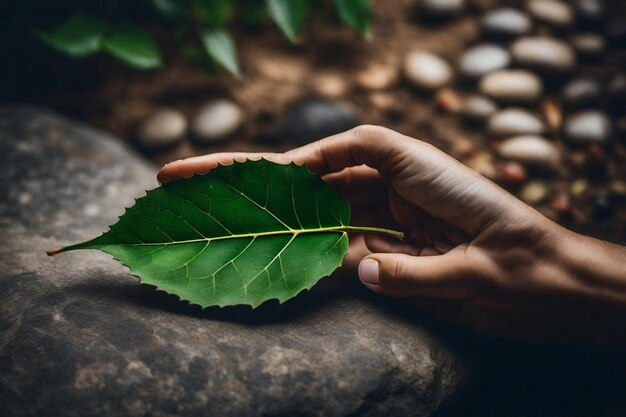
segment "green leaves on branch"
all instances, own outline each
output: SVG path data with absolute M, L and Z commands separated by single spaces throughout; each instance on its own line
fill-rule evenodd
M 371 19 L 370 0 L 335 0 L 335 4 L 337 8 L 340 17 L 342 21 L 354 29 L 362 35 L 367 38 L 371 36 Z
M 99 249 L 112 255 L 130 268 L 131 272 L 143 281 L 201 307 L 244 304 L 255 307 L 272 298 L 283 302 L 310 288 L 320 279 L 339 267 L 348 249 L 347 232 L 376 232 L 401 237 L 401 233 L 382 229 L 349 226 L 350 207 L 337 191 L 303 166 L 277 164 L 264 160 L 259 160 L 218 167 L 207 174 L 173 182 L 151 191 L 141 198 L 104 234 L 88 242 L 50 251 L 50 255 L 77 249 Z
M 237 2 L 238 13 L 233 13 L 234 3 L 230 0 L 152 0 L 145 6 L 149 13 L 142 18 L 157 18 L 165 27 L 166 31 L 179 41 L 189 38 L 188 34 L 197 33 L 206 55 L 202 57 L 195 53 L 200 47 L 197 41 L 191 44 L 186 43 L 181 46 L 184 55 L 193 50 L 193 62 L 200 62 L 203 67 L 208 68 L 213 65 L 207 65 L 208 57 L 235 75 L 240 76 L 235 43 L 225 29 L 233 15 L 244 21 L 247 11 L 257 14 L 260 8 L 264 17 L 267 13 L 289 40 L 293 42 L 304 25 L 311 6 L 310 0 L 265 0 L 265 2 Z M 37 34 L 46 44 L 73 57 L 79 58 L 103 51 L 132 67 L 139 69 L 152 69 L 162 65 L 162 58 L 156 43 L 150 34 L 140 27 L 131 23 L 113 24 L 115 13 L 120 14 L 126 9 L 119 7 L 108 22 L 95 16 L 79 12 L 74 14 L 58 27 L 50 30 L 37 30 Z M 333 0 L 339 16 L 342 21 L 366 37 L 370 37 L 371 25 L 371 9 L 370 0 Z M 113 2 L 113 10 L 131 0 Z
M 156 44 L 148 32 L 129 23 L 122 23 L 112 29 L 102 41 L 103 48 L 113 56 L 133 67 L 139 69 L 151 69 L 161 66 L 162 62 L 161 57 Z
M 84 57 L 95 53 L 101 51 L 101 41 L 106 29 L 106 23 L 98 18 L 81 13 L 77 13 L 71 17 L 64 23 L 55 29 L 48 31 L 36 31 L 37 35 L 47 44 L 56 49 L 73 57 Z
M 121 61 L 137 69 L 150 69 L 158 67 L 163 63 L 156 44 L 149 33 L 142 29 L 129 23 L 123 23 L 111 28 L 101 19 L 81 13 L 76 13 L 58 28 L 48 31 L 37 31 L 37 35 L 45 42 L 56 49 L 74 57 L 84 57 L 104 50 Z
M 231 36 L 226 32 L 222 30 L 207 30 L 199 31 L 199 37 L 207 53 L 217 62 L 222 66 L 235 75 L 239 77 L 240 73 L 236 52 L 235 44 Z
M 269 14 L 278 26 L 291 42 L 295 41 L 296 36 L 305 21 L 309 8 L 309 4 L 308 0 L 268 0 L 266 1 Z

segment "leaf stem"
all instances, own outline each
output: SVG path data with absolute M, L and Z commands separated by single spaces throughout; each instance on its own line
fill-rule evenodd
M 348 232 L 374 233 L 387 235 L 396 238 L 400 240 L 404 240 L 404 233 L 398 231 L 382 228 L 362 226 L 345 226 L 337 229 Z

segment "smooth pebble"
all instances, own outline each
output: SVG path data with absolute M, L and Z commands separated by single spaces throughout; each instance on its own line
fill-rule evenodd
M 566 139 L 573 144 L 586 144 L 593 143 L 604 144 L 610 140 L 612 133 L 612 127 L 610 119 L 602 112 L 597 110 L 589 110 L 570 115 L 565 119 L 564 128 L 564 134 Z
M 143 148 L 152 150 L 166 147 L 174 145 L 178 143 L 182 140 L 187 128 L 187 121 L 184 115 L 176 109 L 168 108 L 160 108 L 149 114 L 140 124 L 137 130 L 137 140 L 139 145 Z
M 351 129 L 359 124 L 358 118 L 349 107 L 339 102 L 327 99 L 317 98 L 310 98 L 298 102 L 291 106 L 286 112 L 284 121 L 278 133 L 278 139 L 287 142 L 300 144 L 304 144 Z
M 428 16 L 444 18 L 454 16 L 459 14 L 465 9 L 465 0 L 418 0 L 418 11 Z
M 521 135 L 504 140 L 498 148 L 498 152 L 501 157 L 518 161 L 526 164 L 539 166 L 543 168 L 553 168 L 559 165 L 560 155 L 558 150 L 554 144 L 542 137 L 534 135 Z
M 481 93 L 500 101 L 516 103 L 526 103 L 536 101 L 541 95 L 543 91 L 543 85 L 541 79 L 537 76 L 529 71 L 516 69 L 517 70 L 500 70 L 492 72 L 482 77 L 479 83 L 479 89 Z
M 573 108 L 581 107 L 591 105 L 596 103 L 600 100 L 602 92 L 600 84 L 596 81 L 594 79 L 581 77 L 582 78 L 577 78 L 570 81 L 563 87 L 562 94 L 563 103 L 567 106 Z
M 234 134 L 241 126 L 243 122 L 243 113 L 240 107 L 235 103 L 228 99 L 217 99 L 208 102 L 201 106 L 195 114 L 191 122 L 191 131 L 195 140 L 202 144 L 209 144 L 226 138 Z
M 532 29 L 532 22 L 527 14 L 517 9 L 509 7 L 502 7 L 489 11 L 483 15 L 480 22 L 481 28 L 485 35 L 495 37 L 502 37 L 507 38 L 520 36 L 528 34 Z
M 450 65 L 442 58 L 432 53 L 421 50 L 415 50 L 407 54 L 404 61 L 404 70 L 406 78 L 414 85 L 419 88 L 427 90 L 432 90 L 440 88 L 448 84 L 453 78 L 454 74 Z
M 582 58 L 599 58 L 606 49 L 606 42 L 603 36 L 596 33 L 588 32 L 574 34 L 570 39 L 571 44 Z
M 489 118 L 487 125 L 487 129 L 490 134 L 494 136 L 502 137 L 522 135 L 542 135 L 546 129 L 545 124 L 537 117 L 531 113 L 521 108 L 507 108 L 496 113 Z
M 577 15 L 579 24 L 586 25 L 592 25 L 594 26 L 602 22 L 606 11 L 606 6 L 603 0 L 576 0 L 574 3 L 574 7 Z
M 513 58 L 519 65 L 545 70 L 563 72 L 571 70 L 576 66 L 576 56 L 573 48 L 563 41 L 559 39 L 539 36 L 521 38 L 515 41 L 510 47 Z
M 567 3 L 557 0 L 529 0 L 526 4 L 526 8 L 531 15 L 542 22 L 559 27 L 566 27 L 574 23 L 575 19 L 575 15 L 571 6 Z
M 532 181 L 527 184 L 520 190 L 519 197 L 525 202 L 529 204 L 535 204 L 539 203 L 545 199 L 549 195 L 549 190 L 547 186 L 544 182 L 538 181 Z
M 511 56 L 507 50 L 497 45 L 491 44 L 479 44 L 465 51 L 459 61 L 459 72 L 464 76 L 468 78 L 477 78 L 495 70 L 502 69 L 508 66 L 511 61 Z
M 484 122 L 498 110 L 497 104 L 492 100 L 484 96 L 478 95 L 471 95 L 463 100 L 460 111 L 460 114 L 469 121 Z

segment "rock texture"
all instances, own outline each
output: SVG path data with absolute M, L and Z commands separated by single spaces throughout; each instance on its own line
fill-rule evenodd
M 244 308 L 198 310 L 178 302 L 175 298 L 138 284 L 123 267 L 101 252 L 85 251 L 47 258 L 45 249 L 90 238 L 105 229 L 144 189 L 156 186 L 154 170 L 109 136 L 35 109 L 25 107 L 0 109 L 0 361 L 0 416 L 307 416 L 382 415 L 429 416 L 455 391 L 463 375 L 463 366 L 425 326 L 422 319 L 402 302 L 375 297 L 357 287 L 346 290 L 352 280 L 326 279 L 326 285 L 282 305 L 270 303 L 254 311 Z

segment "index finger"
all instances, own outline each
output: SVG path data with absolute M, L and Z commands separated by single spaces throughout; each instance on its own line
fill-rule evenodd
M 364 164 L 377 170 L 384 176 L 391 174 L 396 170 L 401 169 L 400 161 L 405 160 L 406 153 L 419 142 L 386 128 L 365 125 L 350 130 L 292 150 L 284 154 L 272 153 L 218 153 L 205 155 L 174 162 L 163 167 L 158 174 L 159 181 L 163 183 L 171 181 L 178 178 L 189 177 L 196 173 L 205 173 L 221 164 L 229 164 L 233 161 L 256 160 L 263 158 L 279 163 L 287 164 L 293 161 L 299 164 L 305 164 L 313 171 L 320 175 L 341 171 L 345 168 Z

